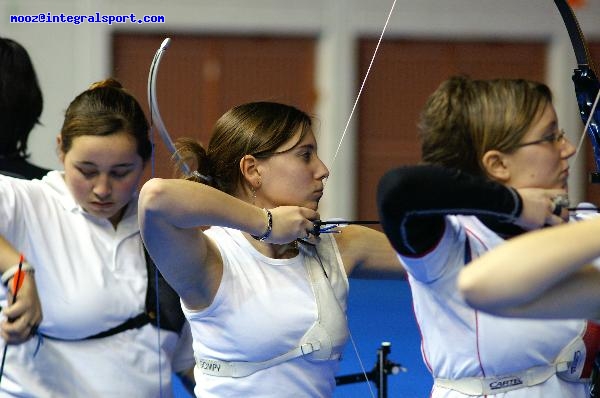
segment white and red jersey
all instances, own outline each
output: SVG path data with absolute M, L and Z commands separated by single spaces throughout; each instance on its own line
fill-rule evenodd
M 518 374 L 529 369 L 554 364 L 562 350 L 575 340 L 579 339 L 585 330 L 587 322 L 580 320 L 537 320 L 496 317 L 473 309 L 467 305 L 457 288 L 456 281 L 459 272 L 465 265 L 465 261 L 478 256 L 505 241 L 473 216 L 446 216 L 446 226 L 443 236 L 434 249 L 419 258 L 400 256 L 409 274 L 415 313 L 422 335 L 422 352 L 425 361 L 435 379 L 454 380 L 468 378 L 492 378 Z M 584 398 L 588 396 L 588 383 L 565 381 L 554 374 L 545 381 L 532 386 L 502 392 L 494 396 L 510 398 Z M 433 385 L 432 398 L 455 398 L 470 396 L 444 387 Z M 502 274 L 489 276 L 497 279 L 498 290 L 503 288 Z

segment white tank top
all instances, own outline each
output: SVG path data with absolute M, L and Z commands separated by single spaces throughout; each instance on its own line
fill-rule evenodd
M 277 396 L 277 390 L 288 395 L 296 391 L 299 395 L 328 396 L 333 392 L 339 356 L 348 337 L 345 313 L 348 283 L 337 246 L 332 236 L 325 234 L 315 248 L 302 249 L 299 255 L 290 259 L 273 259 L 260 254 L 238 230 L 214 227 L 205 232 L 219 247 L 224 264 L 223 277 L 214 300 L 208 308 L 198 312 L 192 312 L 182 307 L 191 326 L 197 363 L 196 374 L 197 382 L 196 395 L 204 397 L 241 395 L 264 396 Z

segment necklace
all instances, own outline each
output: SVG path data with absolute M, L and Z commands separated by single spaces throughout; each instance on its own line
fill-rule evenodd
M 277 259 L 278 258 L 290 258 L 296 256 L 298 253 L 298 243 L 295 239 L 295 241 L 280 245 L 274 245 L 274 253 Z M 290 251 L 293 255 L 290 257 L 283 257 Z

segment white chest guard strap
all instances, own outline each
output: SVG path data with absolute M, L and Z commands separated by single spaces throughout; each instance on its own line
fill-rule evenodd
M 294 349 L 284 354 L 263 362 L 244 362 L 240 361 L 236 362 L 232 361 L 231 362 L 212 359 L 204 359 L 196 357 L 196 366 L 205 374 L 215 376 L 240 378 L 248 376 L 260 370 L 265 369 L 303 355 L 307 355 L 319 349 L 318 341 L 316 345 L 308 343 Z
M 557 370 L 557 365 L 549 365 L 533 367 L 529 369 L 505 375 L 488 377 L 466 377 L 458 379 L 445 379 L 437 378 L 433 381 L 435 386 L 457 391 L 464 394 L 473 396 L 492 395 L 506 392 L 517 389 L 533 386 L 544 382 L 561 370 L 565 369 L 567 364 L 563 362 Z
M 308 274 L 317 306 L 318 318 L 300 340 L 299 346 L 283 354 L 265 361 L 257 362 L 235 361 L 226 361 L 195 357 L 197 367 L 204 374 L 223 377 L 246 377 L 260 370 L 265 369 L 298 357 L 303 357 L 309 361 L 339 360 L 344 345 L 349 335 L 346 316 L 338 301 L 322 266 L 321 261 L 314 248 L 302 248 L 306 250 L 304 263 Z
M 591 364 L 600 343 L 600 326 L 588 321 L 586 328 L 561 351 L 553 364 L 538 366 L 504 375 L 485 377 L 468 377 L 457 379 L 446 379 L 436 378 L 434 382 L 436 386 L 458 391 L 464 394 L 476 396 L 497 394 L 543 383 L 551 377 L 555 375 L 568 382 L 589 382 Z

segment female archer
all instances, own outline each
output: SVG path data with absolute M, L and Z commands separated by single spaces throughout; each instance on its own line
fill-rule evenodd
M 150 277 L 153 273 L 146 260 L 137 222 L 137 189 L 144 167 L 151 154 L 147 120 L 137 101 L 114 80 L 109 79 L 93 85 L 74 99 L 68 107 L 58 142 L 59 156 L 65 171 L 52 171 L 41 180 L 28 181 L 0 175 L 0 236 L 0 271 L 8 290 L 2 288 L 1 296 L 8 294 L 11 303 L 13 280 L 19 257 L 15 247 L 26 254 L 25 279 L 14 303 L 3 310 L 5 318 L 0 326 L 3 340 L 2 347 L 7 343 L 4 371 L 0 386 L 0 397 L 171 397 L 171 376 L 174 371 L 190 381 L 193 359 L 189 330 L 183 321 L 161 331 L 152 323 L 146 307 Z M 178 305 L 169 312 L 180 311 Z
M 196 364 L 196 397 L 273 397 L 290 396 L 331 397 L 335 385 L 335 375 L 343 346 L 348 336 L 345 311 L 349 276 L 401 278 L 405 273 L 384 234 L 362 226 L 347 226 L 338 233 L 315 236 L 314 222 L 319 219 L 318 207 L 329 172 L 317 154 L 317 145 L 310 116 L 291 106 L 268 102 L 255 102 L 237 106 L 225 113 L 217 122 L 207 149 L 188 139 L 178 144 L 181 157 L 193 162 L 193 179 L 153 179 L 145 183 L 140 193 L 139 210 L 142 236 L 150 254 L 165 278 L 180 296 L 183 310 L 191 326 Z
M 424 164 L 399 168 L 388 172 L 379 184 L 378 205 L 384 230 L 406 266 L 410 281 L 416 317 L 422 333 L 423 356 L 434 377 L 433 398 L 498 396 L 508 398 L 587 397 L 589 372 L 594 355 L 585 356 L 586 348 L 592 353 L 598 343 L 594 336 L 595 326 L 579 320 L 508 319 L 481 313 L 470 307 L 458 290 L 457 277 L 462 270 L 477 266 L 472 261 L 505 241 L 530 230 L 563 223 L 568 215 L 566 209 L 558 205 L 566 193 L 569 170 L 568 160 L 576 151 L 559 127 L 549 88 L 542 84 L 524 80 L 474 80 L 464 77 L 455 77 L 447 80 L 430 96 L 421 114 L 420 129 Z M 508 289 L 501 274 L 488 275 L 487 287 L 491 290 Z M 516 263 L 520 258 L 510 258 Z

